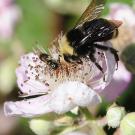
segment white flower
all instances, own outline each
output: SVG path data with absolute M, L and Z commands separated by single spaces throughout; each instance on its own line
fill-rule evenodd
M 78 81 L 67 81 L 62 84 L 55 90 L 54 91 L 52 94 L 52 100 L 50 106 L 55 112 L 59 113 L 63 113 L 68 111 L 72 109 L 77 106 L 81 106 L 84 107 L 86 106 L 98 104 L 101 100 L 99 95 L 93 91 L 93 90 L 86 85 Z
M 114 39 L 111 41 L 115 49 L 116 48 L 119 52 L 120 54 L 125 48 L 133 43 L 135 43 L 135 37 L 134 39 L 135 35 L 135 12 L 132 7 L 129 6 L 125 4 L 119 3 L 111 3 L 110 6 L 110 11 L 107 18 L 111 19 L 112 20 L 121 20 L 123 23 L 121 27 L 119 29 L 119 33 L 118 37 Z
M 106 87 L 102 93 L 102 94 L 105 98 L 106 99 L 109 101 L 113 101 L 125 91 L 129 84 L 132 78 L 132 75 L 125 67 L 124 65 L 120 60 L 119 65 L 117 72 L 116 70 L 113 76 L 113 78 L 109 85 Z
M 109 15 L 111 19 L 115 19 L 118 20 L 116 19 L 120 20 L 125 24 L 132 27 L 135 26 L 135 11 L 129 6 L 125 4 L 119 3 L 114 3 L 110 4 L 110 11 Z
M 13 0 L 0 0 L 0 39 L 5 40 L 5 39 L 9 39 L 13 34 L 15 25 L 18 20 L 19 20 L 21 15 L 21 11 L 19 7 L 15 4 L 13 4 Z
M 107 120 L 108 126 L 114 128 L 119 127 L 120 123 L 124 116 L 125 116 L 126 112 L 124 107 L 121 107 L 117 105 L 114 103 L 113 105 L 108 108 L 106 116 Z
M 31 130 L 37 135 L 50 135 L 51 131 L 54 129 L 54 125 L 53 122 L 48 121 L 40 119 L 32 119 L 31 121 L 30 119 L 29 125 Z
M 20 115 L 26 117 L 30 117 L 47 113 L 51 112 L 55 112 L 61 114 L 69 111 L 74 108 L 78 106 L 84 107 L 91 106 L 95 105 L 101 102 L 100 92 L 108 85 L 112 78 L 113 73 L 115 69 L 115 65 L 116 63 L 113 54 L 108 51 L 99 54 L 100 50 L 97 50 L 95 56 L 97 58 L 97 62 L 102 66 L 105 74 L 105 81 L 104 76 L 95 65 L 89 60 L 82 59 L 83 64 L 69 64 L 61 60 L 61 65 L 55 70 L 50 69 L 49 65 L 39 59 L 38 54 L 30 53 L 21 57 L 20 64 L 16 71 L 18 85 L 21 91 L 23 97 L 28 97 L 32 96 L 31 99 L 27 99 L 15 102 L 6 102 L 4 106 L 5 114 L 8 115 Z M 111 46 L 110 45 L 109 41 L 103 44 Z M 34 98 L 34 95 L 39 96 Z
M 128 113 L 122 120 L 120 124 L 120 127 L 121 135 L 134 135 L 135 133 L 135 112 L 130 112 L 132 113 Z

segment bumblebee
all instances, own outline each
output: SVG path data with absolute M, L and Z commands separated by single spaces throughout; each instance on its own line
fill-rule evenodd
M 109 50 L 114 56 L 117 63 L 118 63 L 119 59 L 117 52 L 114 48 L 107 46 L 102 45 L 101 42 L 104 42 L 109 40 L 118 36 L 118 28 L 122 23 L 121 21 L 115 20 L 109 20 L 101 18 L 99 18 L 99 17 L 101 13 L 104 8 L 105 2 L 105 0 L 92 0 L 90 4 L 84 12 L 79 20 L 75 26 L 75 27 L 70 30 L 62 37 L 60 42 L 59 43 L 60 48 L 60 52 L 65 61 L 69 63 L 80 63 L 81 65 L 81 58 L 86 57 L 90 59 L 97 67 L 103 74 L 103 70 L 102 68 L 96 61 L 96 59 L 94 55 L 96 51 L 96 48 L 101 50 L 105 51 Z M 57 69 L 59 65 L 59 63 L 50 59 L 49 61 L 50 65 L 55 65 L 55 68 L 52 69 Z M 42 54 L 41 53 L 41 61 L 43 57 L 42 56 L 45 56 Z

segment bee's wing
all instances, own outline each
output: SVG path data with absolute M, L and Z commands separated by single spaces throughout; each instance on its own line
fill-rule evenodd
M 104 8 L 105 0 L 92 0 L 88 7 L 87 8 L 84 12 L 75 26 L 75 28 L 82 26 L 86 21 L 90 21 L 94 19 L 99 17 L 101 13 L 101 12 Z

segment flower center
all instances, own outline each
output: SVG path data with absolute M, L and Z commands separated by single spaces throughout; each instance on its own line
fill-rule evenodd
M 73 64 L 64 62 L 64 61 L 60 63 L 59 67 L 55 70 L 50 69 L 50 67 L 48 66 L 46 66 L 45 73 L 45 75 L 49 84 L 50 84 L 51 88 L 53 87 L 53 88 L 55 87 L 56 88 L 59 84 L 64 82 L 67 81 L 79 81 L 83 83 L 87 84 L 87 82 L 91 77 L 92 79 L 92 76 L 93 72 L 91 72 L 93 68 L 93 63 L 87 60 L 81 60 L 84 62 L 81 64 L 76 64 L 78 63 Z

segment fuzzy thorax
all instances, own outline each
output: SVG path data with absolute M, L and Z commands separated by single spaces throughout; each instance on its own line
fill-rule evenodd
M 65 35 L 63 36 L 58 40 L 60 51 L 62 55 L 64 54 L 69 55 L 73 55 L 74 51 L 72 47 L 71 47 L 69 42 L 68 41 Z

